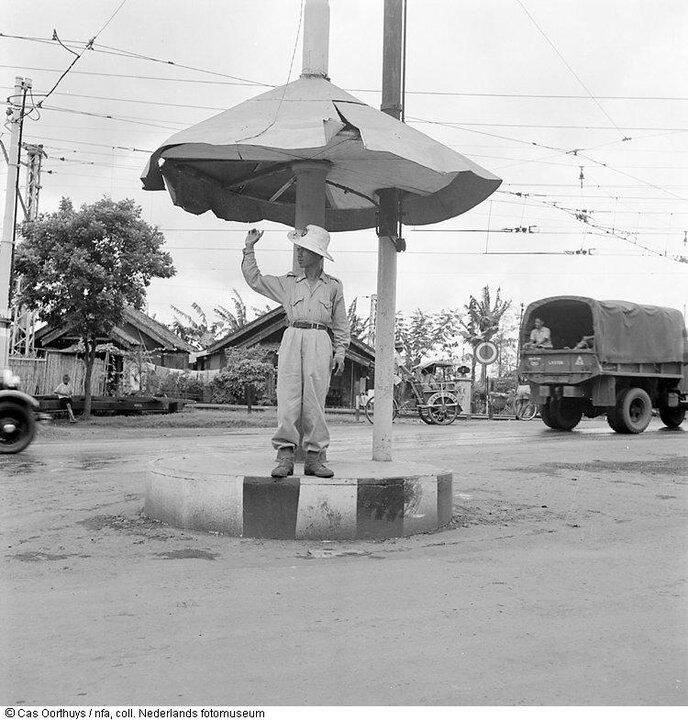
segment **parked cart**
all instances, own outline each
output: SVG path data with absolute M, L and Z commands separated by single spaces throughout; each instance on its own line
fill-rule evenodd
M 428 424 L 447 425 L 453 423 L 462 409 L 457 398 L 457 384 L 453 376 L 456 372 L 456 365 L 450 361 L 435 360 L 419 364 L 396 388 L 393 403 L 393 417 L 396 418 L 399 414 L 418 413 L 421 420 Z M 372 424 L 374 415 L 374 395 L 365 405 L 366 418 Z

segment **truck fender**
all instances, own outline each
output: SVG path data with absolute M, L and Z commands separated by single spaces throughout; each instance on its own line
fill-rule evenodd
M 39 402 L 31 396 L 18 390 L 0 390 L 0 402 L 7 400 L 15 401 L 28 406 L 37 411 L 39 407 Z
M 616 377 L 602 375 L 594 378 L 592 382 L 592 398 L 591 396 L 592 405 L 598 407 L 608 407 L 616 405 Z

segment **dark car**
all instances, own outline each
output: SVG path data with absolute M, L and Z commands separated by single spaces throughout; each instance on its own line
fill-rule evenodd
M 37 413 L 39 405 L 35 399 L 19 390 L 19 378 L 6 368 L 0 376 L 0 453 L 17 453 L 25 449 L 34 439 L 36 431 Z

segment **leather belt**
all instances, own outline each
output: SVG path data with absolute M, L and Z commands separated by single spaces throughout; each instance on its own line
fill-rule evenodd
M 304 321 L 295 321 L 290 323 L 290 326 L 301 329 L 315 329 L 320 330 L 329 331 L 329 327 L 323 324 L 303 322 Z

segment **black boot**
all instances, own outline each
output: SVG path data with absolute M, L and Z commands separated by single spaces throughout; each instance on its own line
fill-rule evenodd
M 271 473 L 272 477 L 281 479 L 282 478 L 293 475 L 294 465 L 294 452 L 293 448 L 286 447 L 288 448 L 279 448 L 277 455 L 277 464 Z
M 334 472 L 320 462 L 320 453 L 316 451 L 308 451 L 306 457 L 304 464 L 304 474 L 324 478 L 330 478 L 334 476 Z

